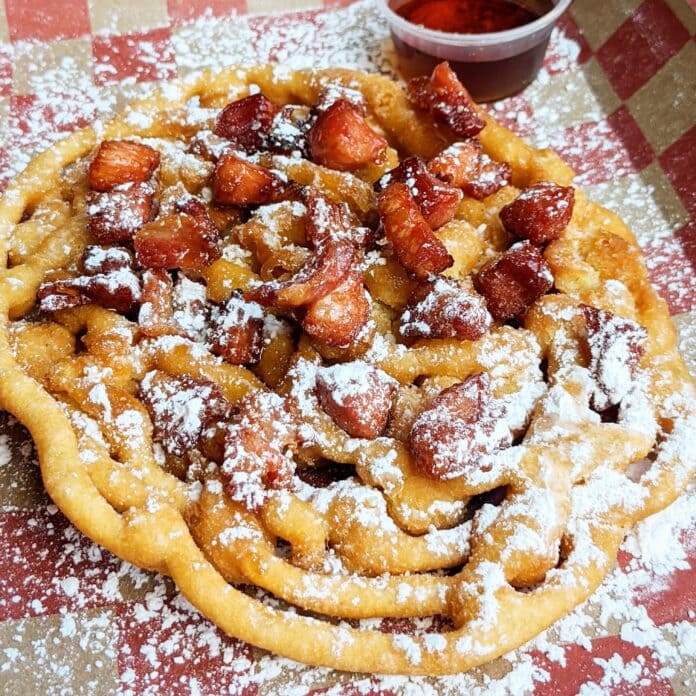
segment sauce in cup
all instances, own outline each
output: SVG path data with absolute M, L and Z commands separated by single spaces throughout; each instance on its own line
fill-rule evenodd
M 399 57 L 399 67 L 406 78 L 428 73 L 440 62 L 447 59 L 476 101 L 492 101 L 518 92 L 532 82 L 541 67 L 551 31 L 572 0 L 378 0 L 391 27 L 393 41 Z

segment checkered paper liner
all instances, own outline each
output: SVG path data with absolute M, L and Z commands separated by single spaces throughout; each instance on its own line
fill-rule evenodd
M 642 524 L 625 542 L 617 569 L 591 600 L 532 644 L 475 671 L 445 679 L 372 678 L 304 667 L 268 654 L 221 634 L 179 595 L 168 580 L 134 569 L 86 539 L 65 520 L 43 492 L 30 438 L 10 416 L 0 413 L 0 693 L 338 694 L 442 693 L 651 694 L 693 693 L 696 685 L 696 494 L 691 490 L 669 509 Z M 696 109 L 696 12 L 683 0 L 576 0 L 554 32 L 541 76 L 521 94 L 490 107 L 498 120 L 539 146 L 552 146 L 576 169 L 578 183 L 595 199 L 620 213 L 633 229 L 644 249 L 652 277 L 682 333 L 682 347 L 696 373 Z M 0 178 L 1 186 L 35 154 L 61 135 L 109 113 L 154 85 L 199 68 L 269 60 L 293 67 L 334 65 L 393 72 L 395 62 L 386 25 L 370 1 L 245 0 L 6 0 L 0 9 Z M 389 629 L 413 630 L 413 623 L 391 620 Z

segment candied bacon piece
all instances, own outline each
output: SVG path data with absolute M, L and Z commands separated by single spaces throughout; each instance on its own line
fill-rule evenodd
M 370 318 L 371 303 L 364 289 L 362 274 L 357 271 L 351 271 L 341 284 L 328 294 L 309 306 L 302 322 L 302 328 L 310 336 L 325 345 L 338 348 L 346 347 L 352 344 Z
M 309 107 L 293 105 L 286 105 L 275 116 L 268 132 L 264 143 L 265 147 L 276 153 L 283 154 L 291 154 L 298 152 L 306 159 L 309 155 L 309 147 L 307 139 L 307 133 L 312 124 Z
M 99 273 L 106 273 L 126 268 L 130 269 L 133 265 L 133 257 L 131 253 L 128 249 L 121 247 L 104 247 L 96 245 L 90 245 L 85 248 L 80 261 L 80 265 L 85 273 L 92 275 Z
M 246 298 L 267 306 L 273 305 L 284 308 L 293 308 L 311 304 L 332 292 L 340 284 L 357 261 L 357 256 L 354 246 L 346 239 L 330 240 L 318 248 L 310 259 L 308 263 L 289 279 L 282 282 L 272 282 L 266 283 L 245 294 Z
M 464 288 L 454 281 L 443 278 L 438 278 L 434 281 L 419 285 L 410 296 L 408 305 L 401 317 L 400 334 L 407 338 L 456 338 L 462 340 L 476 340 L 484 334 L 492 323 L 484 298 L 472 291 Z
M 615 315 L 611 312 L 582 304 L 580 308 L 585 320 L 589 358 L 588 368 L 595 382 L 593 402 L 596 409 L 602 411 L 621 402 L 630 390 L 634 382 L 635 373 L 641 358 L 644 353 L 648 336 L 646 329 L 636 322 Z
M 213 131 L 215 135 L 231 141 L 236 146 L 249 153 L 257 151 L 263 145 L 265 137 L 271 127 L 273 120 L 280 108 L 259 92 L 228 104 L 217 116 Z
M 316 385 L 316 394 L 322 408 L 338 426 L 354 437 L 376 439 L 385 429 L 396 392 L 398 384 L 394 379 L 381 370 L 359 360 L 347 363 L 339 363 L 329 367 L 320 368 L 317 372 Z
M 138 263 L 145 268 L 171 270 L 180 269 L 200 271 L 221 256 L 218 231 L 206 213 L 204 219 L 199 211 L 195 216 L 185 213 L 162 216 L 143 226 L 134 236 L 134 246 Z
M 357 247 L 363 247 L 370 232 L 364 228 L 359 226 L 346 203 L 338 203 L 329 199 L 322 193 L 316 189 L 307 187 L 303 192 L 303 200 L 307 210 L 306 219 L 306 237 L 308 241 L 314 248 L 318 248 L 327 241 L 341 239 L 348 239 Z
M 372 162 L 380 161 L 388 145 L 387 141 L 371 128 L 358 107 L 345 99 L 339 99 L 324 111 L 320 113 L 308 133 L 308 140 L 312 159 L 318 164 L 341 171 L 352 171 Z
M 289 407 L 282 397 L 273 392 L 254 392 L 244 397 L 237 413 L 232 419 L 227 429 L 221 473 L 225 490 L 231 500 L 240 503 L 253 513 L 263 507 L 271 491 L 290 487 L 295 469 L 295 463 L 290 452 L 297 443 L 297 428 Z
M 143 286 L 138 317 L 138 325 L 141 332 L 147 337 L 157 337 L 165 335 L 174 335 L 179 333 L 174 323 L 172 303 L 173 289 L 173 281 L 167 272 L 163 270 L 146 270 L 143 274 Z
M 160 162 L 160 154 L 151 147 L 128 140 L 107 140 L 102 142 L 95 156 L 90 164 L 88 172 L 88 185 L 94 191 L 107 192 L 120 185 L 131 183 L 142 183 L 149 179 Z
M 208 340 L 212 352 L 234 365 L 241 365 L 255 362 L 259 359 L 263 345 L 263 336 L 264 314 L 262 307 L 258 303 L 245 300 L 240 294 L 234 294 L 223 304 L 215 307 L 211 310 Z
M 553 284 L 553 275 L 541 252 L 528 241 L 523 241 L 515 244 L 502 254 L 482 268 L 474 277 L 474 285 L 476 290 L 485 297 L 489 311 L 495 319 L 506 320 L 520 317 L 535 300 L 550 290 Z
M 479 140 L 474 138 L 453 144 L 431 160 L 428 164 L 429 171 L 437 177 L 461 189 L 468 195 L 479 200 L 491 195 L 510 182 L 511 176 L 511 169 L 508 164 L 495 161 L 483 152 L 483 148 Z
M 308 262 L 288 280 L 268 282 L 246 293 L 246 298 L 260 303 L 265 306 L 273 305 L 285 308 L 293 308 L 312 304 L 324 297 L 338 287 L 358 260 L 356 248 L 361 240 L 359 230 L 354 224 L 346 207 L 330 201 L 317 191 L 310 190 L 305 193 L 305 200 L 307 208 L 306 233 L 307 241 L 314 247 L 314 252 Z
M 217 422 L 229 417 L 231 406 L 218 386 L 211 381 L 185 376 L 173 376 L 161 371 L 153 370 L 145 375 L 139 386 L 138 395 L 150 415 L 153 425 L 154 440 L 160 442 L 168 453 L 175 456 L 183 457 L 193 450 L 200 447 L 200 441 L 206 430 Z
M 406 184 L 429 225 L 435 229 L 449 222 L 453 217 L 462 199 L 461 191 L 444 183 L 428 171 L 425 161 L 419 157 L 413 156 L 404 160 L 394 169 L 383 176 L 375 186 L 377 191 L 384 190 L 390 183 L 397 182 Z
M 448 125 L 455 134 L 464 138 L 475 136 L 485 127 L 485 122 L 478 114 L 473 100 L 447 62 L 442 62 L 435 67 L 430 77 L 425 76 L 413 78 L 408 85 L 408 95 L 413 104 L 422 109 L 430 111 L 435 119 Z
M 140 280 L 129 264 L 122 266 L 120 252 L 118 265 L 104 272 L 98 272 L 41 284 L 37 294 L 41 311 L 52 312 L 88 304 L 96 304 L 104 308 L 126 313 L 139 302 L 141 294 Z M 96 252 L 90 251 L 87 255 L 87 265 L 92 263 L 91 258 Z
M 454 260 L 442 242 L 437 238 L 421 212 L 407 185 L 397 182 L 391 184 L 377 196 L 377 209 L 383 224 L 386 236 L 392 247 L 397 260 L 409 272 L 417 278 L 424 280 L 432 273 L 439 273 L 453 264 Z
M 259 205 L 277 201 L 286 188 L 286 184 L 272 171 L 243 159 L 232 152 L 225 152 L 218 161 L 215 170 L 213 180 L 213 198 L 216 204 L 242 206 Z
M 155 212 L 154 197 L 154 189 L 149 182 L 142 183 L 126 184 L 107 192 L 88 191 L 86 200 L 89 219 L 88 230 L 93 238 L 100 244 L 113 244 L 130 240 L 135 232 L 152 219 Z
M 511 444 L 510 429 L 499 427 L 502 416 L 493 403 L 488 377 L 484 374 L 477 374 L 446 389 L 439 394 L 428 408 L 418 415 L 409 434 L 409 448 L 416 467 L 424 475 L 437 480 L 448 480 L 461 475 L 480 465 L 483 457 Z
M 516 199 L 502 208 L 500 212 L 500 219 L 507 231 L 519 237 L 527 239 L 536 245 L 541 245 L 559 238 L 571 220 L 574 204 L 574 187 L 561 186 L 548 182 L 542 182 L 524 190 Z

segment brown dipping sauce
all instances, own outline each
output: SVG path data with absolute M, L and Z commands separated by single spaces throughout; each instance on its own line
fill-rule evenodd
M 504 31 L 525 25 L 537 19 L 554 6 L 550 0 L 535 3 L 544 10 L 540 15 L 510 0 L 411 0 L 403 5 L 391 7 L 396 13 L 411 23 L 431 29 L 452 33 L 477 34 Z M 490 101 L 514 94 L 530 84 L 541 67 L 548 42 L 544 41 L 521 53 L 501 60 L 467 62 L 449 60 L 451 66 L 457 73 L 476 101 Z M 429 73 L 442 59 L 427 54 L 405 43 L 392 33 L 394 44 L 401 58 L 401 68 L 407 77 Z

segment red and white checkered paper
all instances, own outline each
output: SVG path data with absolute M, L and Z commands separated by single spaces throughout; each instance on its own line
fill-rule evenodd
M 588 619 L 578 637 L 550 633 L 547 641 L 472 673 L 470 681 L 368 679 L 298 666 L 268 655 L 221 634 L 182 599 L 168 581 L 133 569 L 91 543 L 67 523 L 43 493 L 29 437 L 12 419 L 0 413 L 0 693 L 336 694 L 451 693 L 638 694 L 695 693 L 696 524 L 676 525 L 678 558 L 668 574 L 647 567 L 629 542 L 621 553 L 617 578 L 629 577 L 635 610 L 622 626 L 605 618 Z M 499 120 L 538 145 L 554 147 L 576 170 L 579 183 L 592 197 L 620 213 L 634 229 L 644 249 L 653 281 L 667 301 L 683 337 L 683 346 L 693 370 L 696 363 L 696 110 L 695 0 L 576 0 L 554 33 L 541 75 L 525 92 L 490 107 Z M 57 137 L 108 112 L 152 85 L 203 66 L 270 60 L 293 66 L 317 63 L 387 70 L 394 64 L 386 27 L 369 1 L 331 0 L 150 0 L 5 0 L 0 9 L 0 178 L 2 186 L 37 152 Z M 656 522 L 645 534 L 672 534 L 675 527 Z M 693 493 L 681 506 L 693 510 Z M 677 645 L 677 663 L 666 646 Z M 291 14 L 267 14 L 279 10 L 298 10 Z

